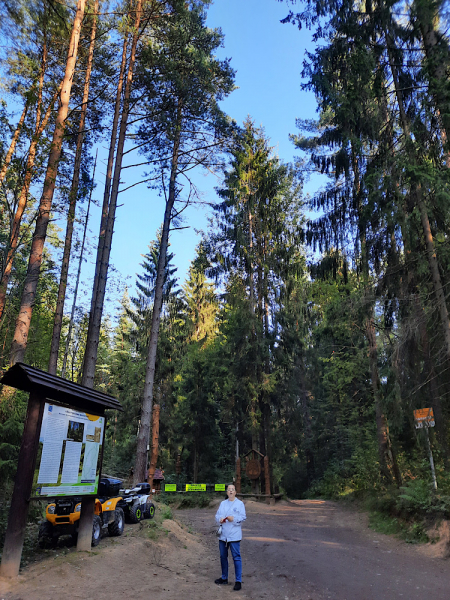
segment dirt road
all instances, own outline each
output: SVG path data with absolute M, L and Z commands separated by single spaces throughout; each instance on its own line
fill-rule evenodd
M 286 600 L 448 600 L 450 596 L 450 563 L 446 560 L 431 558 L 432 548 L 410 545 L 393 538 L 375 533 L 368 528 L 366 515 L 349 511 L 332 502 L 316 501 L 298 501 L 272 507 L 247 503 L 248 516 L 244 529 L 244 540 L 242 544 L 244 590 L 248 599 L 262 598 Z M 210 520 L 203 511 L 188 511 L 181 517 L 194 528 L 205 533 L 204 537 L 209 540 L 207 533 Z M 211 575 L 219 573 L 218 565 Z
M 15 584 L 0 580 L 0 600 L 70 600 L 80 598 L 87 600 L 116 600 L 128 598 L 135 600 L 199 600 L 225 600 L 229 598 L 288 600 L 447 600 L 450 596 L 450 564 L 448 560 L 430 557 L 437 549 L 429 546 L 412 546 L 390 537 L 375 533 L 368 528 L 366 515 L 350 511 L 332 502 L 314 501 L 285 502 L 272 506 L 248 501 L 246 505 L 248 518 L 244 525 L 243 558 L 243 590 L 235 593 L 231 586 L 216 586 L 213 582 L 220 574 L 217 540 L 212 533 L 215 508 L 177 511 L 175 515 L 183 527 L 173 520 L 164 520 L 162 533 L 157 542 L 149 539 L 145 523 L 127 527 L 122 538 L 105 538 L 93 553 L 77 553 L 73 549 L 61 548 L 49 552 L 48 558 L 25 569 Z

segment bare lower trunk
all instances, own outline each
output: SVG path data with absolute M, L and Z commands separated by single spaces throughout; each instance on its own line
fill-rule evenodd
M 302 413 L 303 432 L 306 463 L 306 468 L 308 483 L 309 486 L 313 481 L 315 477 L 315 465 L 313 447 L 313 434 L 311 424 L 311 419 L 308 398 L 309 394 L 306 387 L 305 375 L 305 371 L 303 363 L 303 358 L 298 359 L 298 378 L 300 386 L 300 391 L 299 396 Z
M 199 460 L 198 443 L 196 438 L 194 441 L 194 451 L 193 472 L 193 483 L 198 483 L 198 466 Z
M 154 475 L 156 470 L 158 457 L 159 447 L 159 434 L 160 406 L 157 404 L 155 404 L 153 412 L 152 433 L 152 437 L 151 456 L 149 469 L 148 474 L 148 483 L 150 484 L 150 488 L 153 489 L 153 483 Z M 139 483 L 139 480 L 137 480 L 133 483 Z
M 81 166 L 83 144 L 85 133 L 85 123 L 89 96 L 90 78 L 92 69 L 97 25 L 97 16 L 99 4 L 99 0 L 95 0 L 90 42 L 84 87 L 82 104 L 79 125 L 73 175 L 70 193 L 69 194 L 69 204 L 63 257 L 61 269 L 60 280 L 52 336 L 48 372 L 56 375 L 60 339 L 63 319 L 63 315 L 72 242 Z
M 160 245 L 160 253 L 158 258 L 157 275 L 155 285 L 155 295 L 152 316 L 152 321 L 146 369 L 146 373 L 141 411 L 141 424 L 138 435 L 135 467 L 134 472 L 136 477 L 141 478 L 145 472 L 147 457 L 147 447 L 149 442 L 150 426 L 152 415 L 153 391 L 155 374 L 156 358 L 162 307 L 164 279 L 172 211 L 176 197 L 176 181 L 178 166 L 182 119 L 182 107 L 180 101 L 178 105 L 175 139 L 172 152 L 171 171 L 169 186 L 169 194 L 167 199 Z
M 60 158 L 65 127 L 65 123 L 68 113 L 71 90 L 76 63 L 77 53 L 81 27 L 85 6 L 85 0 L 78 0 L 76 13 L 72 30 L 66 67 L 61 94 L 61 102 L 56 120 L 45 180 L 35 230 L 33 237 L 29 262 L 21 303 L 20 311 L 17 319 L 15 332 L 11 350 L 11 365 L 23 360 L 27 344 L 27 340 L 36 293 L 47 229 L 49 222 L 58 169 L 58 162 Z
M 377 350 L 375 328 L 372 314 L 366 319 L 366 335 L 369 347 L 369 358 L 371 373 L 372 390 L 374 395 L 379 458 L 380 467 L 380 471 L 386 482 L 390 483 L 392 480 L 390 469 L 391 468 L 398 487 L 402 485 L 401 475 L 397 463 L 396 457 L 390 443 L 388 422 L 383 412 L 381 401 L 378 368 Z
M 127 75 L 121 120 L 111 196 L 109 204 L 104 244 L 99 270 L 94 284 L 93 305 L 91 309 L 83 368 L 82 384 L 92 388 L 94 383 L 95 368 L 97 359 L 98 347 L 108 272 L 110 255 L 117 203 L 118 192 L 127 125 L 137 45 L 139 40 L 143 0 L 137 0 L 136 14 L 131 52 Z

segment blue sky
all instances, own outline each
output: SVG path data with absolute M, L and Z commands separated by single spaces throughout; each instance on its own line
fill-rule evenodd
M 208 13 L 208 26 L 221 28 L 225 36 L 224 46 L 219 53 L 220 58 L 231 58 L 231 63 L 236 72 L 236 84 L 238 88 L 222 104 L 222 108 L 240 124 L 249 114 L 257 125 L 263 126 L 276 152 L 284 162 L 293 161 L 295 150 L 288 136 L 296 131 L 295 118 L 315 118 L 316 104 L 313 94 L 300 90 L 302 65 L 305 49 L 312 51 L 311 32 L 304 29 L 300 31 L 292 25 L 284 25 L 279 22 L 288 13 L 288 6 L 275 0 L 215 0 Z M 137 273 L 141 271 L 139 265 L 150 241 L 155 239 L 157 230 L 162 221 L 164 208 L 162 199 L 143 185 L 136 187 L 120 196 L 112 249 L 111 260 L 118 272 L 115 277 L 119 284 L 133 286 Z M 186 225 L 189 229 L 173 232 L 171 236 L 171 250 L 174 254 L 179 276 L 182 282 L 195 255 L 195 247 L 200 239 L 193 229 L 207 229 L 207 209 L 192 207 L 185 212 Z M 221 182 L 212 175 L 206 176 L 200 172 L 196 176 L 197 184 L 208 201 L 214 201 L 216 196 L 213 188 Z M 125 170 L 122 174 L 123 187 L 139 179 L 140 173 Z M 96 177 L 97 183 L 96 197 L 101 198 L 103 182 L 100 174 Z M 91 223 L 91 231 L 96 234 L 98 230 L 96 213 Z M 129 162 L 138 162 L 132 157 Z

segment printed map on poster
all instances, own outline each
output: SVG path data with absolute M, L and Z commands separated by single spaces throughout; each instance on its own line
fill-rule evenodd
M 37 496 L 57 496 L 97 494 L 100 470 L 101 450 L 105 422 L 105 418 L 97 415 L 93 415 L 57 405 L 46 403 L 44 409 L 32 495 Z

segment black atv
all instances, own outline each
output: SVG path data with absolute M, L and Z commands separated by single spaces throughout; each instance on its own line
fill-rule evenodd
M 137 523 L 143 519 L 153 519 L 155 512 L 155 506 L 151 500 L 150 493 L 150 484 L 146 482 L 138 483 L 134 488 L 128 489 L 121 489 L 119 493 L 122 497 L 119 506 L 123 509 L 126 521 L 132 523 Z

